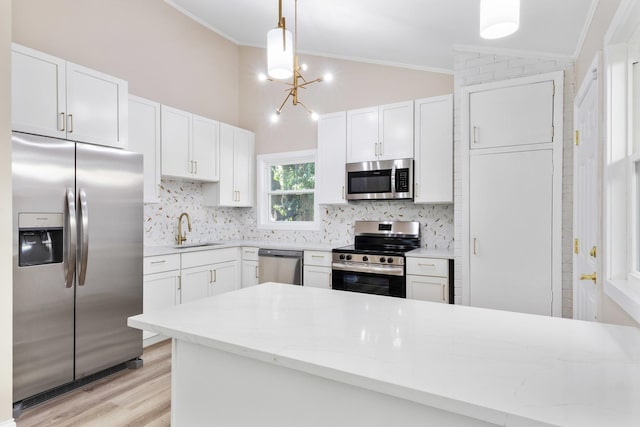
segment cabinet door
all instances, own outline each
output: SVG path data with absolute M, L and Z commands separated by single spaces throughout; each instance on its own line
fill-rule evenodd
M 219 177 L 219 122 L 201 116 L 193 115 L 192 142 L 192 159 L 194 166 L 194 175 L 198 180 L 205 181 L 218 181 Z
M 426 301 L 448 303 L 448 296 L 449 292 L 448 287 L 448 278 L 407 275 L 407 298 Z
M 321 116 L 318 121 L 316 174 L 316 199 L 318 204 L 346 204 L 345 185 L 346 141 L 346 112 L 340 112 Z
M 129 150 L 140 153 L 144 155 L 144 203 L 160 203 L 159 194 L 161 177 L 160 124 L 160 104 L 141 98 L 133 96 L 129 96 Z
M 305 266 L 303 268 L 303 285 L 305 286 L 323 288 L 327 289 L 331 289 L 331 268 L 327 267 Z
M 384 105 L 379 107 L 379 116 L 378 120 L 379 126 L 379 137 L 378 156 L 380 160 L 388 160 L 410 158 L 414 158 L 414 122 L 413 101 Z
M 540 150 L 470 156 L 469 230 L 470 234 L 469 274 L 470 300 L 471 306 L 545 315 L 552 315 L 552 253 L 553 175 L 552 150 Z
M 128 85 L 125 81 L 67 61 L 66 67 L 67 101 L 67 139 L 119 148 L 127 148 L 128 129 Z
M 346 159 L 348 163 L 377 160 L 379 147 L 378 128 L 378 107 L 371 107 L 362 109 L 347 111 L 347 152 Z
M 438 97 L 430 98 L 415 101 L 415 157 L 414 174 L 415 178 L 414 203 L 453 203 L 453 99 L 452 95 Z
M 181 274 L 181 303 L 185 303 L 206 297 L 209 295 L 209 289 L 210 285 L 213 281 L 212 265 L 206 265 L 204 266 L 182 269 Z
M 221 122 L 220 127 L 220 171 L 219 182 L 214 189 L 218 199 L 210 204 L 224 206 L 234 206 L 236 195 L 234 185 L 234 144 L 235 134 L 234 127 Z
M 191 142 L 192 116 L 193 114 L 163 105 L 161 107 L 161 130 L 162 174 L 164 176 L 179 178 L 193 179 L 193 174 L 194 166 L 191 160 L 190 146 Z
M 469 97 L 470 119 L 469 130 L 470 138 L 470 149 L 525 145 L 554 142 L 553 118 L 554 94 L 554 81 L 549 81 L 524 84 L 503 88 L 471 93 Z
M 61 138 L 66 138 L 66 98 L 65 61 L 61 59 L 15 44 L 12 44 L 12 126 L 14 130 Z
M 242 262 L 242 288 L 259 284 L 259 273 L 258 269 L 259 265 L 258 261 L 244 260 Z
M 238 279 L 239 279 L 238 265 L 237 261 L 231 261 L 229 262 L 215 264 L 211 266 L 213 277 L 209 290 L 209 295 L 216 295 L 238 289 L 239 287 Z
M 146 275 L 143 277 L 143 313 L 147 313 L 151 311 L 176 305 L 180 302 L 180 274 L 179 270 Z M 143 339 L 147 339 L 158 334 L 154 333 L 143 331 Z
M 234 159 L 233 163 L 234 169 L 234 186 L 237 193 L 235 205 L 245 207 L 252 207 L 254 198 L 253 192 L 255 176 L 254 157 L 254 136 L 252 132 L 236 128 L 234 142 Z

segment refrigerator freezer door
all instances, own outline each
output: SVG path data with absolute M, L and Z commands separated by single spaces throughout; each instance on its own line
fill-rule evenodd
M 13 208 L 13 375 L 13 401 L 18 401 L 46 390 L 74 381 L 74 310 L 73 259 L 69 255 L 70 240 L 67 195 L 74 190 L 74 143 L 56 139 L 13 132 L 12 140 Z M 19 220 L 21 214 L 23 219 L 23 229 L 39 230 L 63 226 L 64 256 L 61 263 L 57 258 L 51 262 L 19 267 Z M 65 271 L 70 271 L 70 283 L 65 285 Z M 63 218 L 63 221 L 52 221 L 56 218 Z
M 127 327 L 127 317 L 142 313 L 143 193 L 142 155 L 121 150 L 83 144 L 76 144 L 76 167 L 78 226 L 78 277 L 76 285 L 76 380 L 83 377 L 142 355 L 142 331 Z

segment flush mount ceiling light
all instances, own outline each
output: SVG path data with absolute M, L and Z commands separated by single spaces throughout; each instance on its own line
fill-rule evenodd
M 520 0 L 481 0 L 480 7 L 480 34 L 482 38 L 489 39 L 495 39 L 507 36 L 517 31 L 519 27 L 520 5 Z
M 271 81 L 283 84 L 288 86 L 287 94 L 279 107 L 271 117 L 272 122 L 277 122 L 282 109 L 290 98 L 294 106 L 301 105 L 309 114 L 313 120 L 318 120 L 318 115 L 301 102 L 298 97 L 298 89 L 306 89 L 307 86 L 317 82 L 329 81 L 333 78 L 330 74 L 311 80 L 307 81 L 300 72 L 307 70 L 306 64 L 299 64 L 297 53 L 297 29 L 298 25 L 297 8 L 297 0 L 295 0 L 295 11 L 294 36 L 292 44 L 291 33 L 285 28 L 285 19 L 282 15 L 282 0 L 279 0 L 279 14 L 278 27 L 268 32 L 267 38 L 268 42 L 267 48 L 268 76 L 260 73 L 259 78 L 262 81 Z M 291 82 L 278 81 L 293 77 Z

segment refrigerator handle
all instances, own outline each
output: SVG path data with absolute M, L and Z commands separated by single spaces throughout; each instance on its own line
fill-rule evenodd
M 66 200 L 66 216 L 65 225 L 67 232 L 66 239 L 66 243 L 63 250 L 65 282 L 65 287 L 69 288 L 73 287 L 74 277 L 76 262 L 77 233 L 76 220 L 75 197 L 73 188 L 68 187 L 65 194 Z
M 89 237 L 88 232 L 88 212 L 86 192 L 83 188 L 79 188 L 79 232 L 81 240 L 79 255 L 79 269 L 78 278 L 79 286 L 84 286 L 85 282 L 88 258 L 88 241 Z

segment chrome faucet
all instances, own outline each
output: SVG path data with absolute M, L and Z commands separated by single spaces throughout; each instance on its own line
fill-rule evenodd
M 178 234 L 176 240 L 177 240 L 177 244 L 180 245 L 187 240 L 186 236 L 186 232 L 183 233 L 182 228 L 182 218 L 186 216 L 187 220 L 188 230 L 190 233 L 192 230 L 192 228 L 189 214 L 185 212 L 184 212 L 179 216 L 178 223 Z

